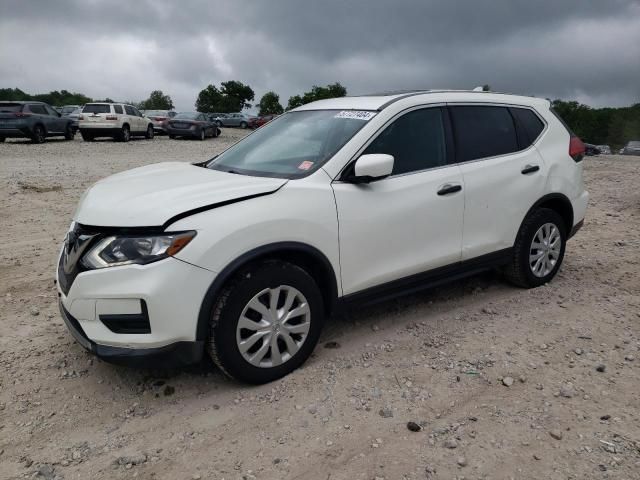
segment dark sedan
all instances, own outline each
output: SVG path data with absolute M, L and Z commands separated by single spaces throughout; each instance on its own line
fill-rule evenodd
M 206 137 L 217 137 L 221 131 L 215 123 L 210 122 L 205 114 L 197 112 L 183 112 L 177 114 L 166 123 L 166 130 L 170 138 L 183 137 L 197 138 L 204 141 Z
M 49 105 L 41 102 L 25 101 L 0 101 L 0 142 L 4 142 L 6 138 L 19 138 L 23 137 L 30 138 L 33 143 L 43 143 L 47 137 L 62 136 L 67 140 L 73 140 L 75 133 L 71 119 L 62 116 Z

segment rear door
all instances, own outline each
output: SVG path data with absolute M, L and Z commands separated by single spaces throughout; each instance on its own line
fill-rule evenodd
M 449 109 L 451 115 L 456 147 L 456 160 L 462 172 L 465 188 L 465 205 L 462 250 L 462 259 L 466 260 L 512 247 L 518 230 L 527 212 L 537 200 L 543 196 L 547 172 L 547 167 L 533 144 L 546 126 L 530 108 L 519 108 L 516 112 L 513 107 L 497 105 L 451 105 Z M 524 125 L 525 119 L 529 124 L 529 128 Z
M 401 114 L 383 129 L 360 154 L 382 153 L 394 156 L 394 165 L 392 175 L 384 179 L 367 184 L 355 184 L 338 181 L 333 183 L 339 222 L 340 258 L 343 289 L 345 295 L 443 266 L 456 263 L 460 261 L 464 202 L 461 168 L 451 162 L 447 146 L 448 126 L 444 109 L 436 106 L 417 109 Z

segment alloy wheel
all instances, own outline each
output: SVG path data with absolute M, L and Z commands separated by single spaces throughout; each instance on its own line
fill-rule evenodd
M 530 247 L 529 258 L 529 265 L 532 272 L 536 277 L 541 278 L 550 274 L 555 267 L 560 257 L 562 245 L 562 238 L 558 227 L 552 223 L 545 223 L 539 228 L 534 236 Z
M 301 292 L 293 287 L 284 285 L 274 288 L 267 288 L 258 293 L 246 304 L 239 318 L 236 330 L 236 341 L 237 347 L 243 358 L 251 365 L 262 368 L 272 368 L 287 362 L 298 352 L 306 340 L 309 333 L 311 322 L 311 311 L 307 300 Z

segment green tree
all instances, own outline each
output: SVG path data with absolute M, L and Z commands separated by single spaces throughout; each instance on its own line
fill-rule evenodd
M 249 86 L 237 81 L 233 81 L 222 82 L 220 89 L 211 84 L 199 92 L 195 105 L 198 112 L 215 112 L 228 113 L 241 111 L 242 109 L 252 107 L 248 101 L 252 101 L 255 97 L 253 90 Z
M 139 105 L 141 109 L 146 110 L 173 110 L 174 106 L 171 98 L 169 95 L 165 95 L 161 90 L 156 90 L 151 92 L 149 98 L 143 101 Z
M 347 95 L 347 89 L 337 81 L 336 83 L 328 85 L 324 87 L 314 85 L 310 91 L 306 92 L 301 96 L 297 95 L 290 97 L 287 106 L 287 110 L 289 110 L 308 103 L 319 100 L 332 98 L 343 97 Z
M 279 95 L 272 91 L 269 91 L 263 95 L 259 103 L 259 115 L 278 115 L 283 113 L 283 108 L 279 101 Z

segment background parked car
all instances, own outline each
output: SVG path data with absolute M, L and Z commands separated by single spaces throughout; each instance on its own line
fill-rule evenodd
M 79 119 L 79 128 L 84 141 L 91 141 L 98 137 L 111 137 L 115 140 L 128 142 L 132 136 L 144 136 L 148 139 L 154 139 L 154 127 L 150 119 L 142 115 L 136 108 L 131 105 L 116 103 L 89 103 L 84 106 Z
M 601 153 L 599 149 L 598 149 L 596 145 L 585 143 L 585 155 L 590 156 L 595 156 L 600 154 Z
M 251 128 L 258 128 L 267 123 L 278 116 L 279 115 L 262 115 L 264 116 L 253 117 L 250 119 L 249 126 Z
M 72 126 L 74 130 L 74 136 L 77 132 L 79 128 L 79 118 L 81 114 L 83 108 L 79 107 L 67 114 L 62 114 L 62 116 L 68 118 L 72 120 Z
M 220 117 L 219 120 L 222 124 L 222 126 L 228 127 L 232 127 L 249 128 L 251 119 L 255 117 L 245 113 L 240 112 L 238 113 L 229 113 L 224 117 Z
M 166 134 L 167 122 L 178 113 L 174 111 L 164 110 L 147 110 L 143 112 L 145 116 L 149 118 L 152 122 L 156 133 Z
M 206 137 L 217 137 L 220 131 L 217 125 L 209 120 L 206 114 L 197 112 L 182 112 L 177 114 L 167 122 L 166 130 L 170 138 L 183 137 L 197 138 L 204 141 Z
M 229 115 L 225 113 L 207 113 L 206 115 L 211 122 L 216 124 L 219 128 L 220 127 L 224 126 L 223 123 L 222 119 L 226 118 Z
M 609 145 L 599 145 L 596 147 L 600 150 L 601 154 L 609 155 L 612 153 Z
M 624 155 L 640 155 L 640 141 L 629 141 L 625 147 L 623 148 L 621 153 Z
M 0 142 L 4 142 L 6 138 L 31 138 L 33 143 L 43 143 L 47 137 L 62 136 L 67 140 L 72 140 L 75 134 L 71 119 L 63 117 L 49 105 L 43 102 L 3 101 L 0 104 Z

